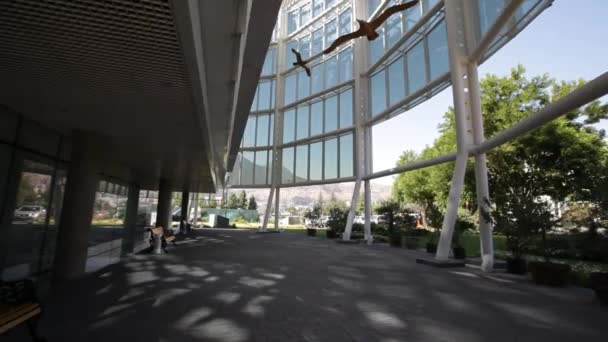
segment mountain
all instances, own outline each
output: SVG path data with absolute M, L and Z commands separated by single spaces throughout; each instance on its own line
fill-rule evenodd
M 280 188 L 280 206 L 282 211 L 290 207 L 310 207 L 322 196 L 323 200 L 328 201 L 333 195 L 337 199 L 347 202 L 351 201 L 354 188 L 355 182 L 343 183 L 308 186 L 300 186 L 284 188 Z M 256 199 L 259 207 L 258 210 L 263 213 L 267 203 L 270 189 L 244 189 L 249 197 L 253 195 Z M 383 184 L 372 184 L 372 203 L 389 198 L 391 194 L 391 185 Z M 231 189 L 228 193 L 240 193 L 243 189 Z M 362 188 L 359 196 L 363 196 Z

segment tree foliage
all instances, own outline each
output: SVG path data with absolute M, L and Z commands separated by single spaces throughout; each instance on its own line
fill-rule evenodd
M 258 207 L 256 199 L 252 194 L 249 199 L 249 201 L 247 207 L 248 210 L 257 210 Z
M 548 198 L 555 202 L 566 201 L 591 201 L 608 209 L 608 196 L 604 190 L 608 190 L 608 155 L 604 131 L 595 129 L 592 125 L 600 120 L 608 118 L 608 105 L 595 101 L 548 123 L 543 126 L 493 150 L 487 156 L 491 197 L 498 210 L 504 208 L 534 210 L 531 206 L 541 198 Z M 527 77 L 523 66 L 517 66 L 506 76 L 489 75 L 481 81 L 484 128 L 486 137 L 490 137 L 510 127 L 549 104 L 559 99 L 584 84 L 582 80 L 568 82 L 555 80 L 546 75 Z M 436 166 L 400 174 L 393 185 L 393 196 L 401 202 L 412 202 L 421 206 L 427 217 L 434 206 L 445 208 L 454 163 L 447 163 Z M 419 154 L 413 151 L 404 151 L 396 165 L 402 165 L 456 151 L 454 108 L 449 108 L 439 126 L 440 136 Z M 476 211 L 474 164 L 472 158 L 468 165 L 461 204 L 472 212 Z M 514 197 L 519 197 L 524 203 L 514 203 Z

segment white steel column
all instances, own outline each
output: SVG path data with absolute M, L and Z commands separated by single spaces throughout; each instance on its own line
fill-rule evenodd
M 355 84 L 353 94 L 354 98 L 355 130 L 354 136 L 355 150 L 355 174 L 356 180 L 351 202 L 351 205 L 344 234 L 342 235 L 343 240 L 349 240 L 352 232 L 352 228 L 361 186 L 362 179 L 367 174 L 368 170 L 367 166 L 368 146 L 366 138 L 366 127 L 367 116 L 368 80 L 365 74 L 367 68 L 368 42 L 366 39 L 357 39 L 354 44 L 353 54 L 354 58 L 354 76 Z M 367 1 L 361 0 L 355 0 L 353 8 L 353 18 L 367 18 Z M 367 242 L 371 243 L 371 234 L 369 231 L 370 225 L 368 212 L 366 210 L 366 224 L 365 237 Z M 369 182 L 367 180 L 365 189 L 366 209 L 368 205 Z
M 279 229 L 280 209 L 280 188 L 276 188 L 275 195 L 276 195 L 275 204 L 275 220 L 274 225 L 277 230 Z
M 464 20 L 463 0 L 451 0 L 445 2 L 446 23 L 454 104 L 457 142 L 457 157 L 448 198 L 447 206 L 436 256 L 437 260 L 445 261 L 449 258 L 453 233 L 460 199 L 464 183 L 464 179 L 468 157 L 468 150 L 473 141 L 470 102 L 468 98 L 469 91 L 467 82 L 468 62 L 466 50 L 466 30 Z
M 267 226 L 272 210 L 271 212 L 273 201 L 275 187 L 271 187 L 268 200 L 267 202 L 267 206 L 266 208 L 262 226 L 260 231 L 265 231 L 267 230 Z
M 490 196 L 489 191 L 487 162 L 485 153 L 475 153 L 475 172 L 476 192 L 478 207 L 480 238 L 480 248 L 482 259 L 482 270 L 486 272 L 491 272 L 493 268 L 494 254 L 493 238 L 491 222 L 485 219 L 483 212 L 490 213 L 491 208 L 489 204 Z M 481 143 L 485 140 L 484 133 L 481 102 L 480 88 L 476 62 L 470 62 L 468 69 L 469 93 L 471 104 L 474 143 L 477 145 Z
M 365 180 L 364 183 L 364 208 L 365 223 L 364 228 L 364 238 L 368 244 L 373 244 L 373 236 L 371 230 L 371 180 Z

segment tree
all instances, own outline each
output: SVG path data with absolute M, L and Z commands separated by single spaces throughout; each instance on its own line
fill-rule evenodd
M 239 197 L 235 194 L 234 193 L 230 195 L 226 204 L 225 207 L 229 209 L 238 209 L 241 203 Z
M 215 195 L 211 195 L 209 199 L 209 204 L 207 205 L 211 208 L 217 208 L 218 204 L 217 203 L 217 199 L 216 201 Z
M 246 209 L 248 206 L 248 201 L 246 192 L 243 190 L 240 194 L 238 202 L 237 208 L 244 209 Z
M 529 133 L 495 149 L 487 154 L 491 197 L 496 207 L 511 207 L 510 198 L 523 195 L 535 199 L 546 197 L 555 202 L 569 200 L 581 200 L 603 202 L 606 195 L 596 190 L 608 185 L 605 166 L 608 155 L 603 131 L 599 131 L 590 125 L 608 117 L 608 105 L 602 105 L 596 101 L 563 116 Z M 482 107 L 485 134 L 489 137 L 515 124 L 584 84 L 584 81 L 558 82 L 545 75 L 526 78 L 524 67 L 518 66 L 506 77 L 489 75 L 481 81 L 482 95 Z M 405 173 L 398 176 L 393 186 L 393 195 L 401 202 L 410 201 L 420 205 L 428 217 L 428 210 L 435 205 L 445 208 L 454 163 L 445 164 Z M 404 152 L 397 165 L 401 165 L 455 151 L 456 147 L 454 109 L 449 107 L 440 126 L 440 135 L 431 146 L 427 147 L 419 154 L 409 151 Z M 472 212 L 476 211 L 474 164 L 472 160 L 468 166 L 461 205 Z
M 257 210 L 257 208 L 258 206 L 255 198 L 252 194 L 249 200 L 247 208 L 249 210 Z
M 320 219 L 321 215 L 321 207 L 319 203 L 315 203 L 311 209 L 306 210 L 304 217 L 310 221 L 312 227 L 320 227 L 321 225 Z

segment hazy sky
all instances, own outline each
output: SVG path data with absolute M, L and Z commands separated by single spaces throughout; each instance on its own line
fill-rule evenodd
M 608 0 L 555 0 L 554 5 L 546 10 L 522 32 L 481 66 L 479 70 L 481 78 L 488 73 L 502 75 L 506 74 L 519 63 L 526 68 L 528 76 L 546 73 L 559 80 L 571 80 L 581 78 L 589 80 L 598 76 L 608 70 Z M 452 89 L 448 88 L 430 100 L 399 116 L 375 126 L 373 130 L 373 152 L 374 172 L 393 167 L 402 151 L 409 149 L 420 151 L 437 137 L 437 126 L 446 110 L 452 103 Z M 374 182 L 392 184 L 391 176 Z M 599 126 L 608 129 L 608 122 L 602 122 Z

